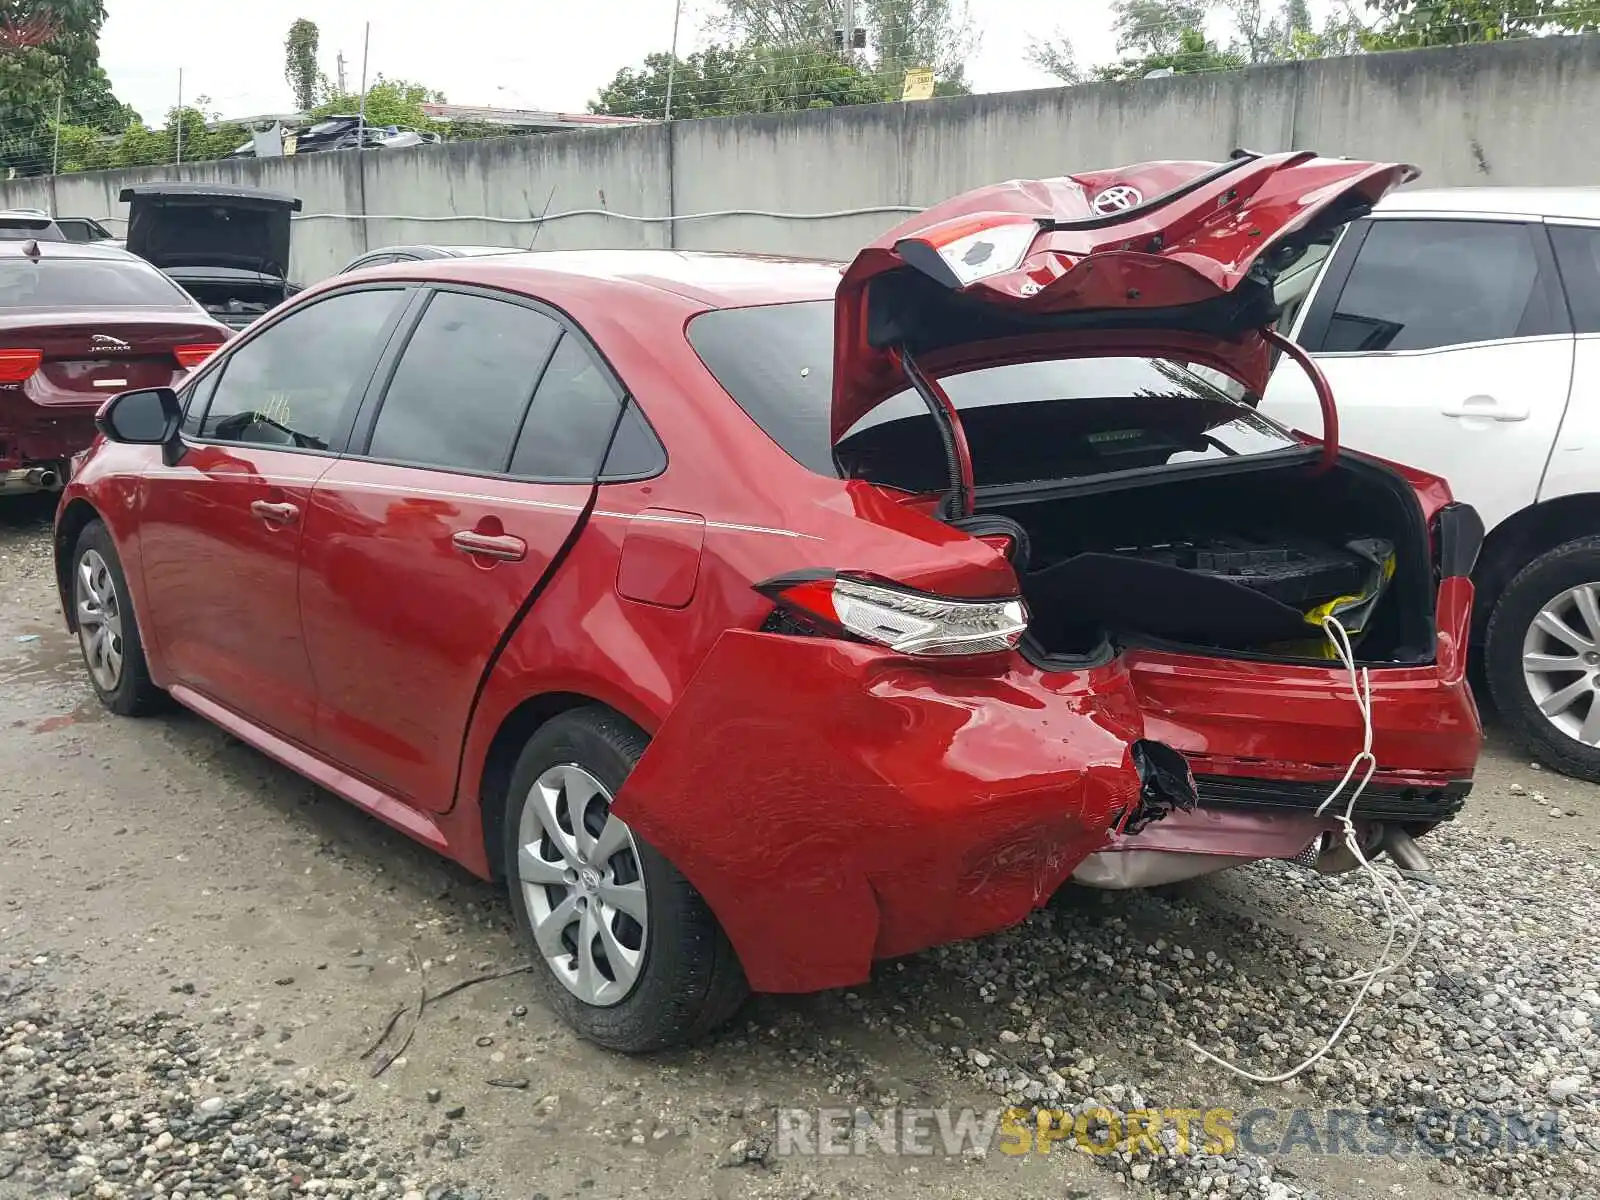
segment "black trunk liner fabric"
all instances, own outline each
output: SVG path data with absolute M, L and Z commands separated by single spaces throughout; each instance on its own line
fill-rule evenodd
M 1048 650 L 1065 649 L 1093 630 L 1134 633 L 1175 641 L 1196 642 L 1232 649 L 1243 649 L 1305 637 L 1309 629 L 1302 612 L 1225 577 L 1204 574 L 1149 560 L 1102 553 L 1083 553 L 1023 578 L 1023 593 L 1032 615 L 1032 637 Z

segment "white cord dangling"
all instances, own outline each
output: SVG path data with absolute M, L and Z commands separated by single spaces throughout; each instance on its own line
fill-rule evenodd
M 1331 613 L 1323 621 L 1323 628 L 1350 677 L 1352 694 L 1362 718 L 1362 747 L 1350 763 L 1340 781 L 1314 813 L 1321 817 L 1360 775 L 1339 816 L 1345 844 L 1375 888 L 1388 925 L 1388 936 L 1375 966 L 1337 981 L 1342 984 L 1362 983 L 1340 1023 L 1317 1051 L 1294 1068 L 1275 1075 L 1259 1075 L 1235 1065 L 1186 1038 L 1186 1045 L 1206 1059 L 1242 1077 L 1260 1083 L 1281 1083 L 1297 1077 L 1327 1055 L 1334 1048 L 1378 979 L 1399 969 L 1410 959 L 1420 942 L 1423 928 L 1421 915 L 1405 896 L 1399 884 L 1389 881 L 1367 858 L 1357 837 L 1353 814 L 1357 802 L 1378 769 L 1374 753 L 1370 677 L 1367 667 L 1357 668 L 1349 633 Z M 1401 930 L 1397 907 L 1413 924 L 1413 935 L 1398 958 L 1389 959 Z

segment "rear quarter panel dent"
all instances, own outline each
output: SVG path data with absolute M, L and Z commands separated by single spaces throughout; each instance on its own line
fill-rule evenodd
M 866 977 L 872 958 L 997 929 L 1022 918 L 1106 839 L 1111 814 L 1138 796 L 1127 744 L 1141 733 L 1132 705 L 1109 711 L 1098 693 L 1127 690 L 1126 676 L 1116 667 L 1052 678 L 1021 668 L 983 675 L 917 664 L 876 647 L 733 630 L 724 634 L 667 718 L 617 800 L 616 811 L 685 873 L 718 915 L 757 990 L 795 991 L 850 984 Z

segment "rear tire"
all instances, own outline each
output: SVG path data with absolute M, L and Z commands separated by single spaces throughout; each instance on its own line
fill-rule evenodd
M 616 1052 L 640 1053 L 698 1040 L 732 1016 L 749 991 L 735 953 L 703 899 L 663 856 L 609 813 L 609 806 L 647 745 L 645 735 L 619 715 L 598 707 L 567 712 L 548 721 L 531 737 L 514 768 L 508 793 L 503 858 L 514 916 L 535 958 L 535 970 L 552 1008 L 583 1037 Z
M 1495 708 L 1527 752 L 1537 760 L 1575 778 L 1600 783 L 1600 537 L 1588 537 L 1557 546 L 1521 569 L 1502 593 L 1490 617 L 1485 636 L 1484 671 Z
M 152 682 L 126 580 L 113 540 L 106 526 L 96 518 L 82 528 L 74 545 L 70 584 L 80 647 L 91 685 L 104 707 L 122 716 L 142 716 L 162 709 L 167 696 Z

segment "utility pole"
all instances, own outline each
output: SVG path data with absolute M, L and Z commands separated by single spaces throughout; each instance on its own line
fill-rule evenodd
M 337 90 L 341 96 L 346 94 L 345 58 L 341 50 L 336 56 L 336 68 Z
M 370 21 L 364 27 L 360 106 L 358 120 L 358 136 L 356 150 L 359 154 L 364 148 L 364 139 L 367 91 L 368 52 L 370 36 Z
M 63 93 L 58 93 L 54 134 L 54 142 L 52 158 L 52 176 L 59 174 L 59 159 L 60 135 L 62 119 Z
M 672 117 L 672 103 L 678 47 L 679 27 L 682 9 L 682 0 L 676 0 L 675 4 L 673 28 L 664 110 L 664 121 L 670 123 Z
M 175 132 L 176 144 L 176 165 L 182 165 L 183 112 L 183 70 L 180 66 L 178 70 L 178 86 L 177 107 L 175 117 L 176 128 Z
M 864 46 L 864 41 L 858 43 L 856 36 L 857 31 L 856 18 L 856 0 L 842 0 L 842 27 L 839 34 L 839 47 L 845 60 L 849 62 L 854 61 L 854 51 Z

